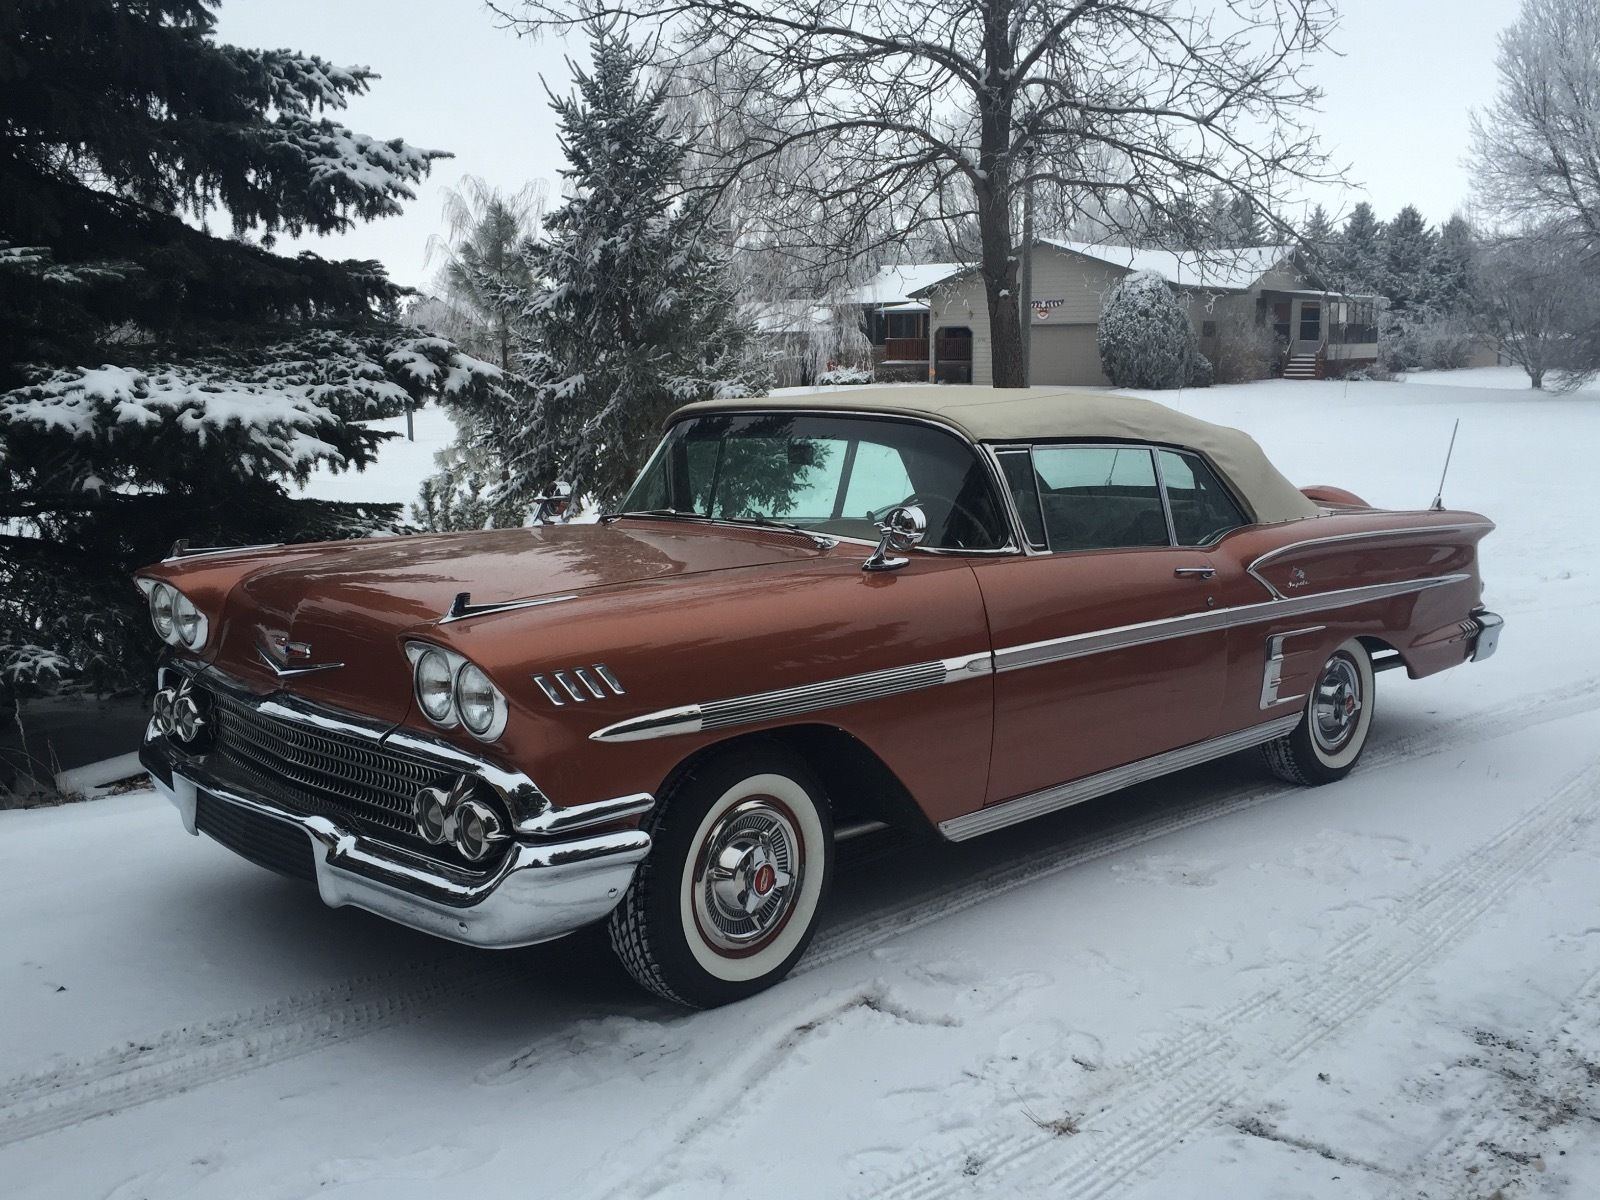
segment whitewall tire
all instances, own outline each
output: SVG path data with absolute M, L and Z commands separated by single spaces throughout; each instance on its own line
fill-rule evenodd
M 666 790 L 651 818 L 652 849 L 610 922 L 611 941 L 621 961 L 639 983 L 667 1000 L 695 1007 L 710 1007 L 743 998 L 772 985 L 789 972 L 808 946 L 831 882 L 834 850 L 829 806 L 819 784 L 802 760 L 779 746 L 752 745 L 719 754 L 698 765 Z
M 1263 746 L 1264 757 L 1275 774 L 1291 782 L 1316 786 L 1341 779 L 1352 770 L 1364 750 L 1374 713 L 1375 677 L 1369 653 L 1359 640 L 1352 639 L 1340 645 L 1325 662 L 1307 698 L 1300 724 L 1289 734 Z

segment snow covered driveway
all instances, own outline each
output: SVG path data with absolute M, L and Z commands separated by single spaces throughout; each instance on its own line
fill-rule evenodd
M 1283 788 L 1244 755 L 957 848 L 883 835 L 848 844 L 832 913 L 797 975 L 751 1003 L 704 1014 L 662 1010 L 633 991 L 593 936 L 504 955 L 463 950 L 339 909 L 182 831 L 165 803 L 145 794 L 52 811 L 0 813 L 0 1193 L 31 1197 L 698 1197 L 1491 1197 L 1600 1195 L 1600 587 L 1600 402 L 1418 384 L 1288 384 L 1186 393 L 1183 408 L 1247 426 L 1297 481 L 1340 483 L 1384 505 L 1421 506 L 1431 497 L 1452 418 L 1464 417 L 1446 498 L 1500 522 L 1483 549 L 1489 603 L 1509 621 L 1498 657 L 1421 683 L 1383 674 L 1372 744 L 1354 776 L 1324 790 Z

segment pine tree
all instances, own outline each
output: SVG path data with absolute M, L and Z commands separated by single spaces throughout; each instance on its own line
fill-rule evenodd
M 1132 272 L 1117 283 L 1107 295 L 1097 330 L 1097 347 L 1104 371 L 1116 387 L 1167 389 L 1184 386 L 1195 366 L 1194 330 L 1166 280 L 1156 272 Z
M 1478 239 L 1470 223 L 1461 214 L 1455 214 L 1440 229 L 1430 270 L 1430 304 L 1441 312 L 1452 314 L 1468 314 L 1475 306 L 1474 276 L 1478 255 Z
M 1227 235 L 1222 244 L 1229 247 L 1258 247 L 1267 244 L 1266 229 L 1255 204 L 1248 197 L 1236 195 L 1229 202 L 1227 213 Z
M 441 153 L 355 132 L 325 116 L 368 90 L 373 74 L 293 51 L 240 49 L 213 40 L 215 0 L 15 0 L 0 10 L 0 506 L 0 694 L 39 682 L 7 671 L 7 663 L 65 662 L 57 674 L 106 688 L 144 680 L 154 645 L 127 574 L 185 537 L 200 545 L 346 536 L 396 523 L 396 507 L 337 505 L 291 499 L 284 481 L 304 479 L 317 462 L 360 468 L 382 438 L 352 421 L 397 412 L 431 394 L 479 392 L 494 387 L 498 371 L 397 323 L 402 295 L 377 263 L 272 254 L 273 234 L 329 233 L 396 212 Z M 224 222 L 231 237 L 211 233 L 210 222 Z
M 1382 240 L 1382 264 L 1378 282 L 1380 292 L 1388 297 L 1395 312 L 1402 313 L 1425 307 L 1431 298 L 1430 272 L 1435 256 L 1435 236 L 1415 206 L 1406 205 L 1386 227 Z
M 1370 204 L 1364 201 L 1354 207 L 1332 249 L 1329 282 L 1337 289 L 1353 293 L 1369 293 L 1380 291 L 1384 226 L 1378 221 Z
M 564 482 L 577 495 L 609 504 L 621 497 L 641 469 L 667 414 L 679 405 L 713 396 L 750 394 L 766 387 L 767 373 L 753 364 L 748 328 L 739 320 L 723 259 L 713 246 L 708 211 L 677 195 L 686 142 L 668 125 L 662 84 L 645 82 L 645 57 L 607 26 L 591 26 L 593 68 L 576 73 L 577 96 L 553 101 L 569 166 L 564 172 L 570 196 L 545 221 L 546 236 L 531 249 L 528 262 L 538 285 L 524 314 L 528 349 L 521 362 L 531 400 L 487 408 L 470 406 L 467 436 L 503 464 L 504 479 L 494 487 L 493 504 L 525 512 L 537 496 Z

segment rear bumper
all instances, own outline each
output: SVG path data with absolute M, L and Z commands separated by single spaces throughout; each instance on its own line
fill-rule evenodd
M 513 841 L 496 867 L 478 875 L 427 861 L 348 830 L 329 818 L 295 813 L 261 794 L 215 776 L 201 759 L 175 754 L 160 735 L 147 737 L 139 756 L 158 787 L 176 807 L 186 831 L 199 834 L 198 813 L 201 803 L 226 805 L 241 820 L 273 823 L 274 831 L 298 830 L 309 842 L 315 881 L 322 899 L 329 907 L 356 906 L 414 929 L 480 948 L 508 948 L 548 941 L 605 917 L 617 905 L 651 844 L 649 833 L 637 828 Z
M 1472 639 L 1471 661 L 1480 662 L 1490 657 L 1496 652 L 1500 635 L 1504 622 L 1502 617 L 1486 610 L 1481 610 L 1472 614 L 1469 620 L 1477 627 Z

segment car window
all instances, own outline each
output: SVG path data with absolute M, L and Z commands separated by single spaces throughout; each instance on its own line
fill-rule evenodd
M 972 446 L 951 433 L 925 425 L 889 419 L 775 412 L 707 415 L 676 423 L 621 506 L 622 511 L 667 510 L 686 516 L 728 520 L 780 520 L 825 533 L 875 540 L 886 510 L 906 502 L 920 505 L 928 521 L 925 547 L 947 549 L 998 549 L 1010 540 L 992 479 Z
M 862 517 L 896 505 L 915 492 L 903 458 L 896 448 L 881 443 L 858 442 L 843 505 L 843 515 L 847 517 Z
M 1042 446 L 1034 448 L 1033 458 L 1048 545 L 1054 551 L 1169 545 L 1170 540 L 1151 450 L 1141 447 Z
M 1169 499 L 1175 536 L 1179 545 L 1196 546 L 1208 544 L 1232 529 L 1248 524 L 1248 520 L 1207 463 L 1196 455 L 1162 449 L 1159 453 L 1161 475 Z

